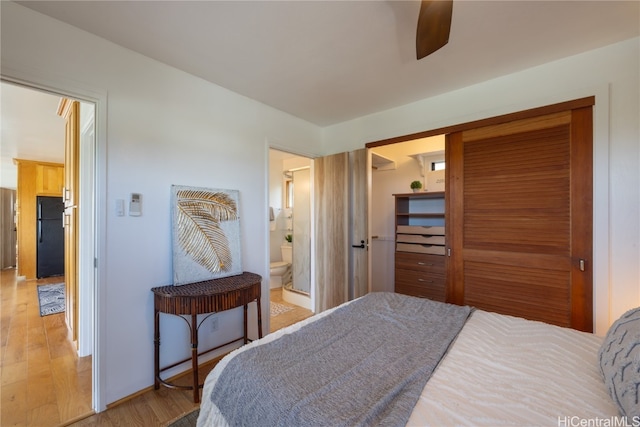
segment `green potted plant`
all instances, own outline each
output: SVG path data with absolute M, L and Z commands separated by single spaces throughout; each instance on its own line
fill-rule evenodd
M 411 182 L 410 187 L 413 191 L 413 192 L 417 192 L 421 190 L 422 189 L 422 185 L 421 181 L 416 180 Z
M 291 243 L 292 243 L 292 236 L 293 238 L 292 234 L 286 234 L 285 237 L 286 242 Z

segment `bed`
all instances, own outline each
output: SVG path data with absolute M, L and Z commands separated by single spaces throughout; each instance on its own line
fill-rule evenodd
M 625 421 L 630 425 L 640 425 L 640 308 L 629 311 L 614 323 L 604 339 L 595 335 L 524 319 L 391 293 L 372 293 L 269 335 L 236 350 L 221 360 L 205 381 L 198 426 L 252 425 L 311 426 L 393 425 L 428 426 L 460 425 L 487 426 L 542 425 L 560 426 L 587 425 L 582 423 Z

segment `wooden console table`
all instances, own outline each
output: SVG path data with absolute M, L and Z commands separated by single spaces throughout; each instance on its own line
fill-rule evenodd
M 245 272 L 239 275 L 176 286 L 170 285 L 150 289 L 154 294 L 154 388 L 158 389 L 161 383 L 166 387 L 193 390 L 194 402 L 199 403 L 199 390 L 203 386 L 199 383 L 198 374 L 198 356 L 209 352 L 243 339 L 246 345 L 249 341 L 247 331 L 247 314 L 248 304 L 255 300 L 257 304 L 258 337 L 262 339 L 262 327 L 260 302 L 261 290 L 261 276 L 253 273 Z M 160 312 L 179 316 L 190 315 L 192 319 L 184 318 L 190 329 L 191 339 L 193 386 L 183 386 L 172 384 L 162 379 L 160 373 L 190 360 L 186 359 L 160 369 Z M 198 327 L 197 314 L 212 314 L 234 308 L 244 306 L 244 336 L 203 352 L 198 353 Z

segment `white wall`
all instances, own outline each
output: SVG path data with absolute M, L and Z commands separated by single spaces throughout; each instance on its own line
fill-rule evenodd
M 359 148 L 368 142 L 399 136 L 560 102 L 595 95 L 596 103 L 594 110 L 594 312 L 596 333 L 604 335 L 610 323 L 628 309 L 640 305 L 640 207 L 639 92 L 639 54 L 640 40 L 637 38 L 575 56 L 394 109 L 360 118 L 324 129 L 325 150 L 327 154 Z
M 271 154 L 269 164 L 269 205 L 274 209 L 274 221 L 270 222 L 270 232 L 269 234 L 270 246 L 269 254 L 270 262 L 281 261 L 282 259 L 280 247 L 284 241 L 284 219 L 282 214 L 282 210 L 284 205 L 283 200 L 283 177 L 282 173 L 283 169 L 282 160 L 280 156 L 275 156 Z
M 150 288 L 172 283 L 171 248 L 170 185 L 175 184 L 239 190 L 243 268 L 267 277 L 268 270 L 266 205 L 268 150 L 266 141 L 275 141 L 294 152 L 306 152 L 321 144 L 321 130 L 313 125 L 174 69 L 10 2 L 1 2 L 1 75 L 75 94 L 100 97 L 108 110 L 98 111 L 99 155 L 98 177 L 101 181 L 104 235 L 100 236 L 103 253 L 99 261 L 99 315 L 102 320 L 101 377 L 103 394 L 99 408 L 153 384 L 153 300 Z M 181 319 L 163 319 L 161 356 L 163 364 L 189 356 L 188 334 Z M 219 343 L 241 335 L 242 309 L 220 314 L 219 335 L 202 332 L 201 343 Z M 115 217 L 115 199 L 127 199 L 132 192 L 142 193 L 142 217 Z M 268 304 L 263 304 L 263 318 L 267 318 Z M 263 295 L 268 296 L 266 280 L 263 284 Z M 254 325 L 249 335 L 256 336 Z

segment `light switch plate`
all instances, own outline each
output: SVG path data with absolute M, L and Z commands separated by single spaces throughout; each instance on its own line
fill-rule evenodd
M 124 199 L 117 199 L 116 201 L 115 208 L 117 217 L 118 216 L 124 216 L 125 214 L 125 206 Z

